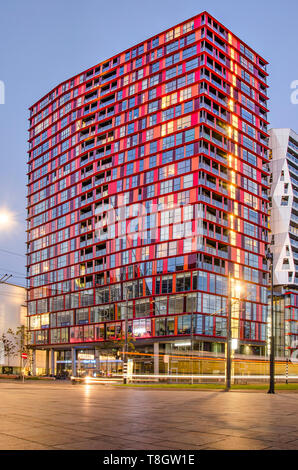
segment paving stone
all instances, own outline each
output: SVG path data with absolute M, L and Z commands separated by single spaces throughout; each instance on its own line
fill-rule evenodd
M 92 449 L 113 450 L 136 449 L 160 450 L 175 449 L 179 450 L 206 449 L 298 449 L 298 394 L 279 393 L 273 396 L 263 392 L 254 393 L 234 392 L 226 394 L 219 391 L 133 389 L 129 388 L 105 387 L 94 385 L 72 385 L 68 383 L 43 383 L 35 382 L 23 384 L 0 382 L 0 402 L 6 404 L 0 413 L 0 449 Z

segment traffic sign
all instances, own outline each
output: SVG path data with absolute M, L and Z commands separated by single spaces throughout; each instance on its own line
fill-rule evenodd
M 21 357 L 24 359 L 27 359 L 28 358 L 28 354 L 26 353 L 22 353 Z

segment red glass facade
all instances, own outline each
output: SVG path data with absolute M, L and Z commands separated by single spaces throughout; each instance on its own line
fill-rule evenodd
M 274 309 L 276 321 L 275 322 L 275 350 L 277 356 L 290 358 L 291 356 L 292 361 L 296 360 L 298 340 L 298 295 L 295 290 L 291 290 L 290 286 L 286 286 L 282 294 L 275 293 L 274 298 Z
M 265 258 L 267 239 L 267 178 L 268 172 L 266 72 L 266 61 L 206 12 L 204 12 L 113 57 L 62 83 L 30 108 L 28 179 L 28 317 L 32 347 L 69 349 L 73 345 L 84 346 L 122 338 L 126 319 L 130 333 L 141 343 L 190 337 L 192 327 L 195 340 L 224 343 L 226 335 L 228 288 L 227 275 L 232 274 L 232 328 L 234 337 L 258 350 L 265 344 L 267 312 L 267 266 Z M 236 288 L 241 281 L 243 295 L 237 301 Z

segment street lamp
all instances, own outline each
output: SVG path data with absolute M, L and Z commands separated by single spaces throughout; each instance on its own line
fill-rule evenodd
M 194 350 L 194 340 L 193 336 L 194 330 L 194 317 L 193 306 L 192 304 L 191 322 L 191 353 L 193 357 L 192 358 L 192 373 L 191 382 L 193 385 L 194 381 L 194 376 L 193 378 L 194 370 Z
M 266 256 L 267 260 L 270 260 L 271 264 L 271 326 L 270 349 L 270 383 L 268 393 L 273 395 L 275 392 L 275 317 L 274 312 L 273 289 L 273 253 L 268 250 Z
M 13 213 L 5 209 L 0 209 L 0 231 L 9 229 L 13 226 L 15 222 Z
M 225 391 L 229 391 L 231 387 L 231 341 L 232 337 L 231 322 L 231 310 L 232 306 L 231 299 L 231 277 L 229 272 L 228 283 L 228 307 L 227 328 L 227 349 L 226 370 L 226 386 Z
M 225 391 L 229 391 L 231 387 L 231 381 L 232 359 L 232 350 L 237 349 L 238 345 L 238 341 L 232 338 L 232 280 L 229 272 L 228 283 L 228 305 L 227 328 L 227 348 L 226 371 L 226 384 Z M 237 282 L 234 286 L 234 291 L 233 293 L 235 297 L 240 298 L 241 290 L 241 284 Z
M 127 378 L 128 354 L 127 356 L 128 350 L 128 294 L 126 289 L 126 303 L 125 322 L 125 333 L 123 349 L 123 384 L 127 384 Z

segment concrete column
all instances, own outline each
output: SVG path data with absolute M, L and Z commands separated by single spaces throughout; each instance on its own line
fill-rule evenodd
M 81 365 L 80 354 L 78 354 L 78 359 L 76 371 L 76 374 L 81 373 Z
M 45 371 L 46 375 L 49 375 L 50 371 L 49 363 L 50 355 L 49 353 L 51 352 L 47 349 L 46 352 L 46 356 Z
M 71 351 L 72 367 L 72 376 L 76 377 L 77 373 L 76 360 L 76 348 L 74 347 L 72 347 Z
M 96 367 L 96 371 L 99 375 L 100 373 L 100 353 L 99 349 L 95 349 L 95 355 Z
M 32 375 L 35 376 L 36 376 L 36 351 L 34 348 L 32 351 Z
M 157 342 L 155 343 L 154 344 L 154 373 L 155 375 L 159 374 L 159 343 Z
M 51 352 L 51 360 L 50 371 L 52 375 L 55 375 L 56 370 L 55 365 L 55 351 L 52 347 Z

